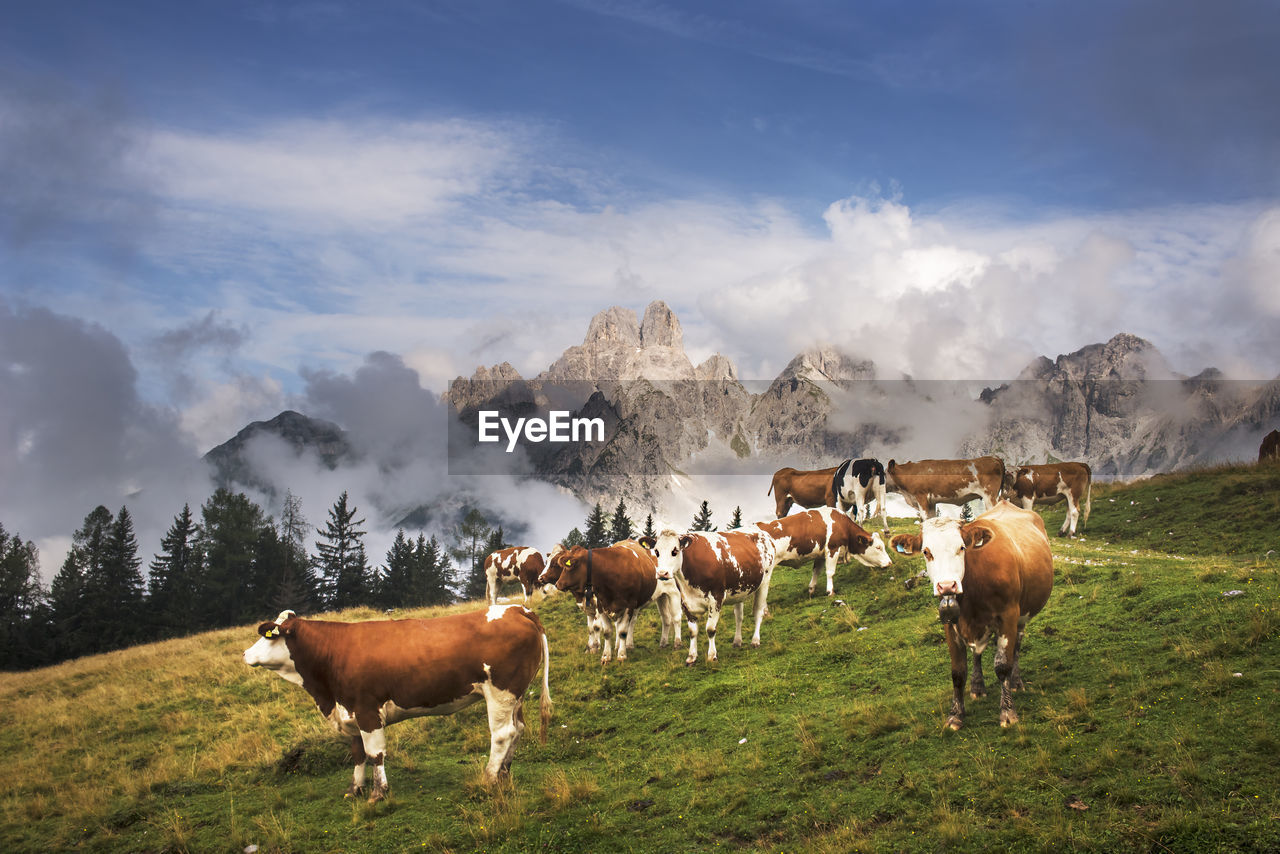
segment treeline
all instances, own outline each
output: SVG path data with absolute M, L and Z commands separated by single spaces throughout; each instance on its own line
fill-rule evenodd
M 399 530 L 382 564 L 372 565 L 364 548 L 365 522 L 345 491 L 333 504 L 323 527 L 313 528 L 302 513 L 301 499 L 289 491 L 277 521 L 243 493 L 219 489 L 194 513 L 188 504 L 177 514 L 145 569 L 127 505 L 114 512 L 102 505 L 91 510 L 73 536 L 70 551 L 46 591 L 42 584 L 36 547 L 0 526 L 0 670 L 27 669 L 135 644 L 251 622 L 291 608 L 301 614 L 363 606 L 386 609 L 429 606 L 482 598 L 485 594 L 484 557 L 507 545 L 502 527 L 491 527 L 481 511 L 472 508 L 449 533 L 448 542 Z M 656 534 L 652 512 L 637 526 L 621 499 L 611 515 L 596 503 L 581 528 L 573 528 L 562 541 L 567 546 L 602 547 L 621 540 Z M 712 530 L 711 510 L 704 500 L 690 530 Z M 741 526 L 739 508 L 728 527 Z
M 46 590 L 42 584 L 36 546 L 0 526 L 0 670 L 27 669 L 144 642 L 251 622 L 289 608 L 304 614 L 364 605 L 384 609 L 440 605 L 484 595 L 483 557 L 504 544 L 502 528 L 491 529 L 481 513 L 473 509 L 452 532 L 448 544 L 420 533 L 415 538 L 399 530 L 381 565 L 372 565 L 364 548 L 365 522 L 344 492 L 330 509 L 324 526 L 313 529 L 303 515 L 300 498 L 288 492 L 278 521 L 243 494 L 219 488 L 195 514 L 188 504 L 177 514 L 145 569 L 127 505 L 114 512 L 101 505 L 90 511 L 73 537 L 70 551 Z

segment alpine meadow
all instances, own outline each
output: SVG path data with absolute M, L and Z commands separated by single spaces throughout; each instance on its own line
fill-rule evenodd
M 489 788 L 481 780 L 489 739 L 482 703 L 451 716 L 410 721 L 389 730 L 390 797 L 374 805 L 342 797 L 351 771 L 347 751 L 302 689 L 244 665 L 240 653 L 256 640 L 252 625 L 154 643 L 0 677 L 11 784 L 3 796 L 3 843 L 11 850 L 165 851 L 874 851 L 1272 851 L 1280 847 L 1280 663 L 1280 467 L 1248 465 L 1199 470 L 1123 484 L 1095 484 L 1092 517 L 1077 539 L 1051 538 L 1056 575 L 1050 602 L 1028 627 L 1020 665 L 1029 690 L 1018 695 L 1019 725 L 1000 729 L 997 692 L 968 704 L 967 724 L 957 733 L 943 728 L 951 690 L 943 631 L 929 590 L 903 584 L 924 562 L 900 556 L 886 570 L 845 563 L 836 574 L 836 598 L 807 595 L 808 569 L 777 569 L 760 649 L 723 647 L 719 662 L 685 667 L 683 649 L 659 649 L 657 612 L 642 611 L 631 658 L 602 667 L 586 644 L 580 610 L 563 594 L 533 600 L 551 641 L 550 684 L 555 708 L 546 745 L 539 744 L 533 722 L 516 749 L 510 782 Z M 474 603 L 394 613 L 396 617 L 461 612 L 482 607 Z M 379 612 L 361 608 L 335 615 L 344 620 L 377 619 Z M 1050 531 L 1062 523 L 1062 509 L 1044 514 Z M 542 683 L 537 679 L 524 704 L 531 712 Z M 896 519 L 895 533 L 916 528 Z

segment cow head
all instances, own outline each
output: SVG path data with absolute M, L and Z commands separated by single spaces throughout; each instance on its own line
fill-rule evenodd
M 554 557 L 548 569 L 543 575 L 551 574 L 555 576 L 555 587 L 560 590 L 567 590 L 571 589 L 584 590 L 587 583 L 587 568 L 588 550 L 578 544 L 561 552 Z
M 664 529 L 655 537 L 643 537 L 639 539 L 640 545 L 654 555 L 657 562 L 656 574 L 659 580 L 671 580 L 681 567 L 682 560 L 681 552 L 693 542 L 692 536 L 669 529 Z
M 559 576 L 560 571 L 555 562 L 557 557 L 565 551 L 563 544 L 557 543 L 546 557 L 543 570 L 537 578 L 537 583 L 543 586 L 543 592 L 548 595 L 556 590 L 555 583 Z
M 922 552 L 926 561 L 926 572 L 932 584 L 934 596 L 957 596 L 962 595 L 967 553 L 981 548 L 991 541 L 994 534 L 991 528 L 979 522 L 973 522 L 962 525 L 958 519 L 935 518 L 925 519 L 919 536 L 903 535 L 892 540 L 897 548 L 900 538 L 904 544 Z
M 853 557 L 859 562 L 869 567 L 882 568 L 890 566 L 892 562 L 889 554 L 879 533 L 865 535 L 858 535 L 857 540 L 858 545 L 862 549 L 854 552 Z
M 259 640 L 246 650 L 243 655 L 245 663 L 252 667 L 264 667 L 275 672 L 283 678 L 301 685 L 302 681 L 297 672 L 287 640 L 295 636 L 297 617 L 291 609 L 281 612 L 274 621 L 263 622 L 258 627 Z
M 1021 470 L 1019 466 L 1006 468 L 1002 481 L 1002 492 L 1010 494 L 1014 492 L 1018 475 Z

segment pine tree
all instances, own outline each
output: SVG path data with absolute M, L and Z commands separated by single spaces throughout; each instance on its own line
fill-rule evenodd
M 711 520 L 712 514 L 709 508 L 709 502 L 705 500 L 701 504 L 700 509 L 694 519 L 690 530 L 695 531 L 710 531 L 715 530 Z
M 404 529 L 400 527 L 390 548 L 386 554 L 386 563 L 379 575 L 376 600 L 379 607 L 386 608 L 398 608 L 408 606 L 415 597 L 417 576 L 419 571 L 418 560 L 413 542 L 406 537 Z
M 50 655 L 47 620 L 48 614 L 44 591 L 40 583 L 38 553 L 33 543 L 29 541 L 24 543 L 19 535 L 10 536 L 0 524 L 0 670 L 30 669 L 50 662 Z
M 596 504 L 586 520 L 583 534 L 585 547 L 589 549 L 600 548 L 610 545 L 607 517 L 600 503 Z
M 634 536 L 634 524 L 626 513 L 625 501 L 621 498 L 610 520 L 608 537 L 610 542 L 614 543 L 630 539 Z
M 371 577 L 362 540 L 366 533 L 358 527 L 364 524 L 364 519 L 355 520 L 357 508 L 349 506 L 348 492 L 344 491 L 329 512 L 329 518 L 325 528 L 317 530 L 323 539 L 316 542 L 317 553 L 316 561 L 327 608 L 338 610 L 372 602 Z
M 316 605 L 318 597 L 318 585 L 306 550 L 306 540 L 311 527 L 302 512 L 301 499 L 291 491 L 287 490 L 280 516 L 279 532 L 284 551 L 275 588 L 271 600 L 272 608 L 277 611 L 292 610 L 299 614 L 309 613 Z
M 577 546 L 585 546 L 585 539 L 580 529 L 575 527 L 566 535 L 561 544 L 567 549 Z
M 740 529 L 742 526 L 742 515 L 741 506 L 736 506 L 729 527 L 731 529 Z
M 657 535 L 652 513 L 649 513 L 646 518 L 642 536 L 656 539 Z
M 220 488 L 202 505 L 197 547 L 202 556 L 197 577 L 193 586 L 198 607 L 190 616 L 192 629 L 223 627 L 251 620 L 264 613 L 265 600 L 251 598 L 263 589 L 262 577 L 270 568 L 257 565 L 262 529 L 269 524 L 261 508 L 244 494 Z
M 448 557 L 434 534 L 428 542 L 421 533 L 414 548 L 415 568 L 414 598 L 411 604 L 422 606 L 444 605 L 452 603 L 456 599 L 450 588 L 450 570 Z
M 189 625 L 189 617 L 196 604 L 194 585 L 199 572 L 200 555 L 196 547 L 198 531 L 188 504 L 184 504 L 183 510 L 177 515 L 161 542 L 161 552 L 155 555 L 149 566 L 148 595 L 149 621 L 154 628 L 166 636 L 178 634 Z
M 461 599 L 466 600 L 482 599 L 485 594 L 485 582 L 483 564 L 484 557 L 489 553 L 485 547 L 493 533 L 482 513 L 473 507 L 455 527 L 453 533 L 454 546 L 450 548 L 450 554 L 459 565 L 460 570 L 458 575 Z
M 86 516 L 81 528 L 73 534 L 72 544 L 64 563 L 51 583 L 51 592 L 53 657 L 57 660 L 78 657 L 98 650 L 97 641 L 88 631 L 86 622 L 87 590 L 87 578 L 92 574 L 96 576 L 100 574 L 106 538 L 113 519 L 111 512 L 100 504 Z
M 95 570 L 91 570 L 85 577 L 86 604 L 86 620 L 90 630 L 96 634 L 99 649 L 116 649 L 138 641 L 143 635 L 139 625 L 142 615 L 144 583 L 141 571 L 142 560 L 138 557 L 138 547 L 131 516 L 126 506 L 122 506 L 107 530 L 102 549 L 102 558 Z

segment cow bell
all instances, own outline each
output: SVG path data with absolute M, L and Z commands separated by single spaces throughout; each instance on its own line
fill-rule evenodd
M 956 594 L 946 594 L 941 597 L 939 601 L 938 608 L 939 617 L 941 622 L 954 625 L 958 623 L 960 608 Z

